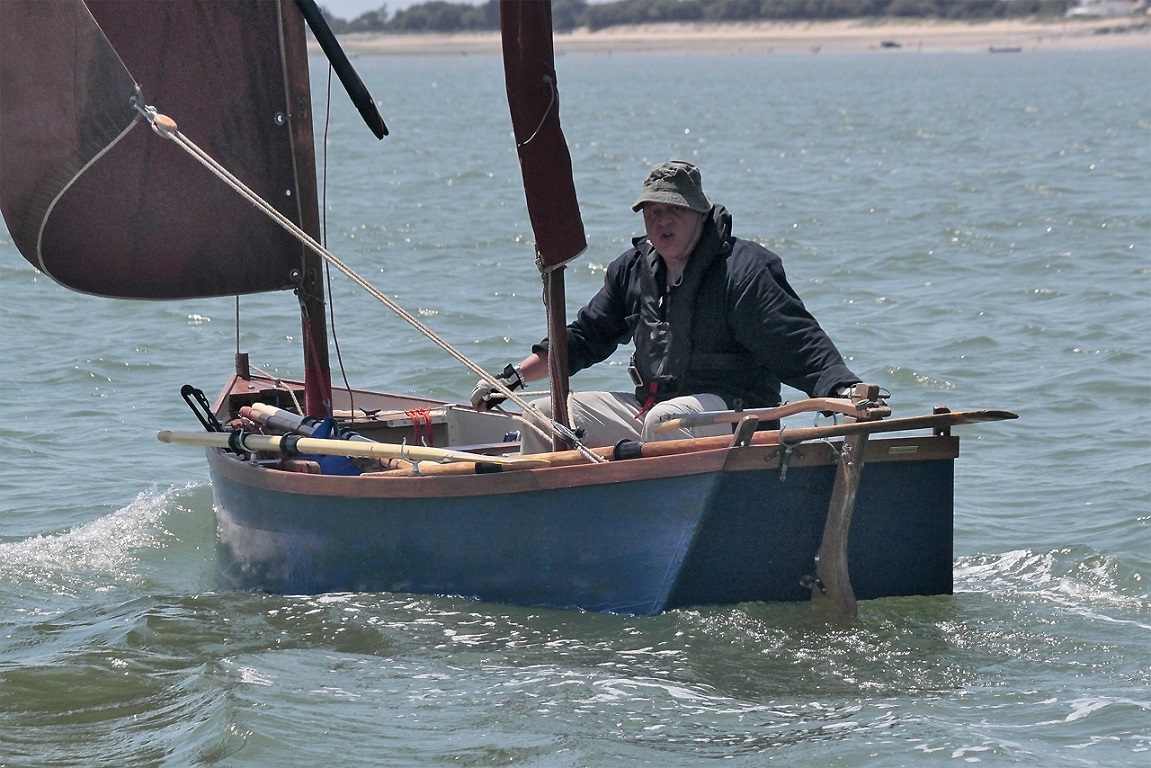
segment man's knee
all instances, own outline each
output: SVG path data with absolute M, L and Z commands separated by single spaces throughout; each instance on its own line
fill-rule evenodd
M 725 424 L 707 425 L 686 429 L 680 429 L 657 433 L 653 430 L 661 423 L 689 414 L 709 411 L 724 410 L 727 404 L 717 395 L 703 394 L 689 397 L 675 398 L 655 405 L 646 416 L 642 432 L 642 439 L 646 441 L 682 439 L 686 439 L 726 434 L 730 432 L 730 426 Z

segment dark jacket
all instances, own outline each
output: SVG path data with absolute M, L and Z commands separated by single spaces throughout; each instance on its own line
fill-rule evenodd
M 640 403 L 665 400 L 681 395 L 712 393 L 722 396 L 731 408 L 771 407 L 780 403 L 780 381 L 813 397 L 832 396 L 840 387 L 860 381 L 847 367 L 838 350 L 787 282 L 780 257 L 760 245 L 731 235 L 731 217 L 723 206 L 715 205 L 678 286 L 666 289 L 666 266 L 645 237 L 635 238 L 633 246 L 609 265 L 603 286 L 568 327 L 569 366 L 572 374 L 609 357 L 622 342 L 634 341 L 633 369 L 641 378 L 635 394 Z M 547 351 L 547 339 L 532 350 Z

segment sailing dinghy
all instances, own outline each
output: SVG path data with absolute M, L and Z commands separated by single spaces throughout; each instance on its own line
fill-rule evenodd
M 587 448 L 566 424 L 567 371 L 553 365 L 553 423 L 537 419 L 529 403 L 505 391 L 521 414 L 479 413 L 459 403 L 331 386 L 322 269 L 325 261 L 374 291 L 320 244 L 306 31 L 308 23 L 376 136 L 388 130 L 311 0 L 166 1 L 44 0 L 0 3 L 0 207 L 16 247 L 37 268 L 71 290 L 118 298 L 185 299 L 292 290 L 303 324 L 304 382 L 283 382 L 253 373 L 243 353 L 214 403 L 192 386 L 182 391 L 203 431 L 160 433 L 161 440 L 204 446 L 214 495 L 221 580 L 228 587 L 289 593 L 382 591 L 463 596 L 487 601 L 648 615 L 683 606 L 814 599 L 852 616 L 858 599 L 952 592 L 953 465 L 960 449 L 954 426 L 1015 417 L 1006 411 L 946 412 L 891 419 L 877 388 L 859 385 L 851 398 L 802 402 L 757 412 L 707 414 L 694 418 L 732 424 L 732 436 Z M 506 84 L 552 339 L 563 339 L 563 268 L 586 247 L 561 126 L 548 2 L 505 0 L 501 5 Z M 757 426 L 803 410 L 844 413 L 843 423 L 801 429 L 761 430 Z M 522 457 L 504 436 L 527 428 L 547 430 L 556 451 Z M 417 319 L 388 304 L 419 330 L 430 334 Z M 183 195 L 170 194 L 170 179 L 179 179 Z M 475 374 L 488 374 L 449 348 Z

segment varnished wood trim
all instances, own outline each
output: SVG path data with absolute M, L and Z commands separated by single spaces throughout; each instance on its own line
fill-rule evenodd
M 870 463 L 918 461 L 956 458 L 959 454 L 959 438 L 955 436 L 940 437 L 934 436 L 919 436 L 915 437 L 873 439 L 866 444 L 865 462 Z M 723 468 L 728 471 L 744 471 L 779 468 L 785 450 L 778 445 L 754 446 L 732 449 Z M 837 458 L 832 445 L 837 447 L 842 443 L 835 441 L 831 445 L 821 442 L 802 443 L 792 448 L 788 464 L 793 467 L 827 465 L 835 465 Z

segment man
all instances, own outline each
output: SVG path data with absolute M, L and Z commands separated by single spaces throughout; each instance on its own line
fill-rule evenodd
M 635 349 L 629 370 L 636 387 L 634 392 L 574 392 L 571 419 L 589 447 L 612 445 L 622 439 L 674 439 L 731 433 L 731 425 L 718 424 L 657 434 L 651 430 L 660 422 L 694 412 L 778 406 L 781 381 L 814 397 L 842 396 L 859 378 L 848 369 L 838 350 L 789 285 L 780 258 L 759 244 L 734 237 L 730 213 L 703 193 L 699 169 L 687 162 L 673 160 L 653 166 L 632 209 L 643 214 L 646 236 L 633 239 L 633 246 L 609 266 L 602 288 L 568 326 L 569 371 L 573 374 L 609 357 L 620 344 L 632 339 Z M 509 364 L 497 378 L 513 391 L 548 375 L 548 341 L 544 338 L 520 364 Z M 493 386 L 481 380 L 470 399 L 477 410 L 487 410 L 505 399 Z M 522 443 L 525 454 L 550 450 L 547 441 L 525 428 Z M 541 411 L 550 412 L 546 401 L 540 401 Z

